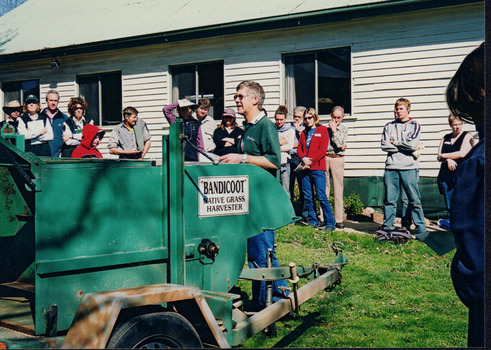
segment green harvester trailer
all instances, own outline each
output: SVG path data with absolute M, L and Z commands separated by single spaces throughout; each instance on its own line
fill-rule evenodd
M 320 291 L 340 283 L 342 267 L 348 263 L 340 242 L 331 245 L 337 256 L 332 263 L 300 267 L 291 262 L 288 267 L 245 269 L 247 239 L 267 229 L 276 229 L 295 222 L 294 210 L 287 195 L 276 179 L 263 169 L 251 165 L 184 162 L 183 149 L 186 139 L 182 133 L 182 123 L 178 120 L 163 138 L 162 165 L 156 165 L 154 161 L 139 160 L 47 158 L 24 152 L 24 137 L 4 129 L 0 131 L 0 252 L 0 348 L 128 348 L 157 347 L 186 348 L 235 346 L 262 330 L 273 330 L 275 321 L 290 313 L 299 311 L 299 306 Z M 266 281 L 269 306 L 258 312 L 248 311 L 240 295 L 230 291 L 239 279 Z M 286 278 L 291 286 L 289 295 L 271 304 L 271 283 Z M 312 278 L 306 285 L 298 286 L 299 276 Z

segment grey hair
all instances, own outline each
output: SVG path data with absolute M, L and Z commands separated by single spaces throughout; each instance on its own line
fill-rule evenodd
M 302 106 L 296 106 L 293 111 L 294 116 L 297 113 L 301 113 L 303 116 L 303 114 L 306 109 L 306 107 Z
M 47 91 L 46 94 L 46 100 L 48 100 L 49 93 L 50 94 L 56 94 L 59 100 L 60 97 L 59 94 L 56 90 L 52 89 L 51 89 Z
M 248 92 L 249 93 L 258 98 L 258 107 L 261 111 L 265 98 L 265 93 L 263 87 L 258 83 L 254 81 L 250 80 L 245 80 L 247 81 L 243 81 L 237 86 L 236 91 L 240 90 L 242 88 L 246 88 Z
M 337 106 L 333 107 L 331 114 L 332 112 L 333 114 L 336 110 L 340 110 L 343 116 L 344 114 L 344 108 L 340 106 Z

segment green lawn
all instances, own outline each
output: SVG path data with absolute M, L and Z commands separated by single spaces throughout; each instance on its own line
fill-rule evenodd
M 302 305 L 300 315 L 285 317 L 277 323 L 278 333 L 277 338 L 268 338 L 261 332 L 245 342 L 240 347 L 255 348 L 289 347 L 293 348 L 354 347 L 465 347 L 467 332 L 467 309 L 459 300 L 454 292 L 450 276 L 450 265 L 454 252 L 440 257 L 420 241 L 412 241 L 402 244 L 375 241 L 371 234 L 336 232 L 327 234 L 308 227 L 291 225 L 276 232 L 277 255 L 281 265 L 286 266 L 291 260 L 300 265 L 310 265 L 315 262 L 331 263 L 336 258 L 329 245 L 335 241 L 343 241 L 349 264 L 342 269 L 342 284 L 330 292 L 324 291 Z M 241 288 L 250 293 L 250 282 L 240 281 Z

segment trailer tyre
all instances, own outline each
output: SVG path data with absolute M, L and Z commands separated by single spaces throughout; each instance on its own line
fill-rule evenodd
M 122 324 L 115 330 L 108 343 L 107 348 L 203 348 L 198 334 L 190 322 L 185 318 L 179 314 L 172 312 L 159 312 L 141 315 L 130 319 Z

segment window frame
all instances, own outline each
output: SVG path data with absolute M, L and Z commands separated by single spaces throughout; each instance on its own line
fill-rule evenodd
M 5 81 L 1 82 L 1 86 L 3 105 L 5 105 L 12 100 L 6 101 L 8 100 L 4 97 L 6 96 L 5 85 L 12 84 L 19 84 L 20 87 L 18 91 L 20 98 L 19 96 L 18 100 L 22 107 L 24 100 L 26 96 L 24 96 L 24 91 L 22 88 L 22 84 L 24 83 L 31 82 L 35 82 L 37 85 L 37 94 L 36 94 L 41 104 L 41 94 L 40 83 L 39 79 L 26 79 L 24 80 L 19 80 Z M 12 99 L 15 100 L 16 98 Z
M 284 101 L 286 106 L 292 111 L 296 107 L 293 103 L 291 98 L 292 93 L 289 90 L 289 79 L 294 78 L 288 75 L 289 71 L 287 61 L 288 57 L 313 54 L 314 56 L 314 92 L 315 110 L 319 113 L 319 117 L 325 117 L 330 114 L 320 114 L 319 111 L 319 61 L 318 57 L 319 53 L 326 52 L 337 49 L 349 49 L 349 86 L 350 90 L 347 100 L 349 103 L 349 112 L 345 112 L 345 118 L 351 118 L 353 105 L 353 76 L 352 72 L 353 68 L 352 59 L 352 45 L 343 45 L 340 46 L 293 52 L 283 52 L 281 59 L 283 71 Z
M 199 99 L 204 98 L 210 99 L 209 95 L 199 93 L 200 83 L 199 73 L 198 69 L 200 65 L 215 64 L 221 64 L 222 80 L 222 84 L 220 92 L 221 94 L 222 104 L 219 106 L 214 106 L 219 108 L 217 111 L 213 110 L 213 115 L 209 114 L 215 120 L 221 120 L 223 111 L 225 108 L 225 67 L 224 60 L 213 60 L 211 61 L 197 62 L 172 65 L 169 66 L 169 70 L 171 79 L 171 97 L 172 101 L 177 101 L 179 98 L 179 93 L 178 89 L 175 85 L 176 70 L 181 68 L 192 67 L 194 68 L 194 80 L 195 78 L 194 87 L 194 100 L 190 98 L 190 102 L 198 103 Z M 216 98 L 211 98 L 212 102 L 212 109 L 213 107 L 213 100 Z
M 81 74 L 76 75 L 77 94 L 85 99 L 89 106 L 90 104 L 85 96 L 81 96 L 80 79 L 87 78 L 97 78 L 97 93 L 98 101 L 97 112 L 100 120 L 94 120 L 94 124 L 102 128 L 106 128 L 113 127 L 118 124 L 123 120 L 121 113 L 123 106 L 123 79 L 122 70 L 112 70 L 110 71 L 99 72 L 95 73 Z M 103 118 L 103 92 L 101 78 L 106 75 L 110 75 L 111 74 L 119 74 L 119 84 L 120 88 L 119 93 L 119 98 L 121 102 L 118 108 L 118 114 L 121 118 L 118 120 L 112 120 L 106 121 Z

